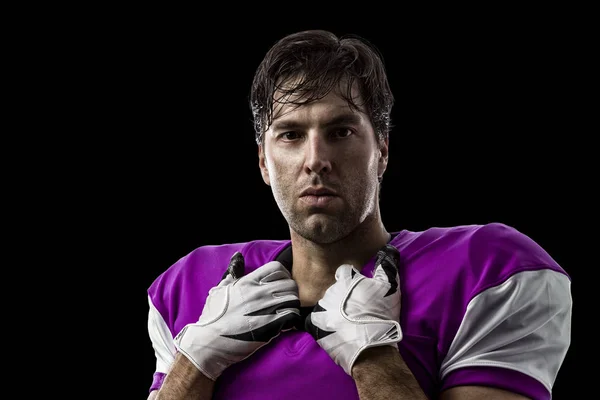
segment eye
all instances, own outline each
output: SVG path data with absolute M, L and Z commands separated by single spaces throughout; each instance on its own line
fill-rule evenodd
M 335 137 L 336 138 L 345 138 L 353 134 L 353 132 L 351 129 L 347 128 L 337 128 L 333 130 L 332 129 L 331 135 Z
M 279 138 L 281 138 L 285 140 L 295 140 L 299 138 L 299 134 L 297 132 L 293 131 L 287 131 L 289 132 L 285 132 L 279 135 Z

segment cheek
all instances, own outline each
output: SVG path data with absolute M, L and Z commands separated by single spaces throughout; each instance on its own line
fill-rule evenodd
M 276 155 L 271 155 L 268 159 L 268 169 L 269 173 L 272 178 L 276 178 L 284 179 L 288 177 L 292 172 L 298 168 L 298 164 L 302 162 L 301 161 L 297 154 L 295 154 L 290 152 L 286 153 L 282 152 Z
M 268 159 L 267 168 L 270 182 L 271 186 L 276 187 L 283 185 L 285 185 L 285 181 L 290 178 L 288 178 L 290 168 L 289 163 L 284 162 L 280 159 L 272 157 Z
M 342 169 L 350 171 L 355 175 L 359 175 L 365 179 L 371 174 L 376 174 L 380 167 L 380 161 L 379 154 L 365 154 L 364 152 L 356 152 L 347 154 L 343 159 L 346 161 Z

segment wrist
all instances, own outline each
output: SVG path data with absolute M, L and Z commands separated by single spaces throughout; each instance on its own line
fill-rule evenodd
M 386 345 L 379 346 L 371 347 L 362 351 L 351 368 L 351 375 L 355 380 L 363 378 L 365 376 L 373 376 L 373 372 L 378 369 L 380 369 L 384 372 L 391 372 L 389 367 L 401 365 L 402 361 L 398 348 L 396 346 Z
M 228 348 L 224 338 L 219 338 L 211 328 L 194 324 L 188 324 L 175 339 L 175 346 L 178 352 L 192 364 L 199 372 L 212 381 L 216 381 L 223 371 L 229 365 L 224 363 L 226 357 L 220 357 L 215 349 L 221 349 Z
M 425 399 L 427 398 L 424 393 L 415 377 L 404 361 L 397 346 L 385 345 L 365 349 L 358 357 L 352 369 L 352 377 L 355 381 L 360 399 L 385 399 L 398 398 Z
M 169 372 L 166 376 L 164 381 L 155 398 L 156 399 L 189 398 L 206 399 L 211 398 L 215 382 L 202 373 L 187 357 L 181 353 L 177 353 L 174 361 Z

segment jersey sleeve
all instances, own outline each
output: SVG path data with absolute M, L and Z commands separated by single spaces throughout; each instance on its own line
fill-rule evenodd
M 149 391 L 157 390 L 161 387 L 162 382 L 174 360 L 176 352 L 173 337 L 169 328 L 159 312 L 154 305 L 150 296 L 148 296 L 149 307 L 148 318 L 148 333 L 154 352 L 156 360 L 155 370 L 151 386 Z
M 510 229 L 510 235 L 498 235 L 488 232 L 484 242 L 476 244 L 483 247 L 488 256 L 479 258 L 486 261 L 472 268 L 480 274 L 476 293 L 468 303 L 458 330 L 442 362 L 440 373 L 443 389 L 460 385 L 485 385 L 520 393 L 533 399 L 550 399 L 553 385 L 570 344 L 572 306 L 571 281 L 568 275 L 536 244 L 516 231 Z

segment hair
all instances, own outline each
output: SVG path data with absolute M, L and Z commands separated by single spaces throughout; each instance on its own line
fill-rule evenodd
M 250 105 L 252 113 L 256 142 L 260 145 L 263 141 L 263 136 L 273 120 L 275 92 L 281 92 L 282 96 L 278 98 L 277 102 L 299 106 L 321 99 L 344 81 L 345 87 L 339 86 L 341 95 L 352 109 L 359 110 L 362 105 L 374 128 L 378 139 L 383 140 L 388 137 L 391 126 L 391 110 L 394 102 L 394 98 L 389 85 L 383 59 L 378 49 L 366 39 L 356 35 L 347 35 L 339 37 L 329 31 L 321 30 L 308 30 L 287 35 L 275 43 L 268 51 L 256 71 L 250 93 Z M 355 82 L 364 103 L 358 105 L 351 95 Z

